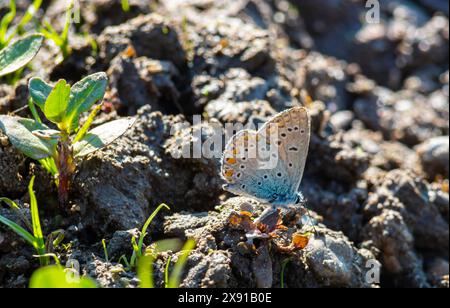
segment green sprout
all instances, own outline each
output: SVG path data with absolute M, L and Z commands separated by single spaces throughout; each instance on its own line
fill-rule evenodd
M 105 93 L 108 81 L 106 74 L 102 72 L 88 76 L 70 87 L 65 80 L 58 81 L 55 86 L 51 86 L 39 78 L 32 78 L 29 83 L 29 90 L 32 101 L 29 106 L 34 119 L 0 115 L 0 128 L 8 137 L 13 146 L 27 156 L 40 162 L 43 167 L 54 176 L 58 191 L 58 199 L 61 206 L 68 205 L 70 185 L 79 160 L 88 155 L 110 144 L 125 133 L 128 128 L 134 123 L 135 118 L 124 118 L 103 124 L 89 131 L 94 119 L 101 109 L 103 97 Z M 36 110 L 35 105 L 41 110 L 48 122 L 52 123 L 54 129 L 44 124 Z M 80 115 L 92 109 L 92 111 L 82 126 L 80 124 Z M 96 102 L 100 102 L 96 107 L 92 108 Z
M 74 8 L 74 2 L 75 1 L 71 0 L 68 5 L 66 9 L 66 13 L 64 27 L 60 34 L 49 22 L 44 20 L 40 31 L 46 38 L 54 42 L 54 43 L 60 50 L 64 60 L 70 55 L 72 51 L 69 42 L 69 36 L 70 26 L 72 22 L 72 11 Z
M 166 267 L 166 279 L 165 283 L 168 288 L 178 288 L 180 284 L 183 270 L 186 264 L 188 258 L 193 249 L 195 248 L 196 244 L 194 240 L 190 239 L 186 242 L 186 243 L 182 249 L 181 255 L 179 257 L 176 263 L 175 264 L 172 274 L 170 276 L 169 280 L 167 280 L 167 277 L 169 277 L 168 272 L 169 266 Z M 169 259 L 168 263 L 170 264 L 171 259 Z
M 154 288 L 153 267 L 154 262 L 160 253 L 166 251 L 179 249 L 179 241 L 174 239 L 172 240 L 167 240 L 158 242 L 146 249 L 145 254 L 139 258 L 137 269 L 137 274 L 140 281 L 140 288 Z M 170 273 L 170 265 L 172 258 L 168 258 L 165 268 L 164 276 L 165 288 L 179 288 L 184 267 L 190 254 L 196 245 L 195 240 L 189 239 L 182 248 L 178 259 L 174 266 L 172 273 Z
M 15 27 L 10 27 L 11 24 L 16 16 L 17 12 L 16 7 L 16 0 L 10 0 L 10 9 L 8 13 L 4 15 L 0 22 L 0 49 L 6 46 L 13 40 L 16 35 L 20 35 L 24 33 L 24 28 L 32 19 L 41 6 L 43 1 L 41 0 L 34 0 L 18 23 Z
M 107 249 L 106 240 L 104 239 L 102 239 L 102 244 L 104 252 L 105 260 L 108 264 L 110 262 L 109 257 L 108 251 Z
M 133 242 L 132 240 L 133 248 L 133 255 L 132 255 L 130 264 L 133 268 L 136 264 L 136 260 L 142 256 L 143 250 L 144 240 L 147 235 L 147 230 L 153 220 L 159 212 L 163 209 L 170 211 L 170 208 L 165 204 L 161 204 L 161 205 L 157 207 L 157 208 L 147 220 L 142 228 L 138 243 L 136 245 L 136 240 L 133 236 Z
M 56 255 L 48 252 L 53 250 L 53 248 L 59 246 L 64 237 L 64 233 L 61 231 L 55 231 L 48 236 L 46 240 L 44 238 L 41 226 L 37 200 L 33 189 L 35 177 L 33 175 L 28 188 L 30 199 L 31 222 L 23 215 L 21 207 L 15 202 L 7 198 L 0 198 L 0 203 L 3 202 L 7 204 L 20 218 L 23 223 L 26 227 L 25 228 L 7 218 L 0 215 L 0 223 L 1 223 L 9 228 L 22 238 L 36 250 L 41 266 L 47 266 L 50 262 L 50 257 L 54 258 L 56 264 L 59 264 L 59 260 Z
M 163 209 L 170 210 L 170 208 L 165 204 L 161 204 L 149 217 L 142 228 L 139 238 L 133 237 L 132 242 L 133 252 L 129 261 L 124 254 L 120 257 L 118 262 L 124 264 L 126 272 L 137 268 L 137 275 L 140 280 L 140 288 L 154 288 L 153 271 L 153 264 L 159 254 L 165 251 L 177 251 L 181 249 L 182 252 L 175 265 L 171 275 L 169 271 L 171 260 L 171 258 L 168 259 L 165 269 L 165 284 L 166 288 L 176 288 L 179 286 L 183 269 L 190 253 L 195 247 L 196 243 L 192 240 L 188 240 L 183 248 L 180 241 L 176 239 L 161 240 L 150 245 L 144 249 L 144 240 L 147 235 L 147 231 L 151 223 L 158 213 Z M 107 251 L 104 243 L 105 257 L 107 256 Z
M 124 255 L 120 258 L 125 264 L 128 270 L 132 270 L 136 267 L 137 263 L 144 253 L 144 240 L 147 235 L 148 228 L 153 220 L 159 212 L 163 209 L 170 210 L 170 208 L 165 204 L 161 204 L 150 216 L 146 221 L 141 231 L 139 238 L 137 243 L 135 236 L 132 238 L 132 242 L 133 252 L 129 262 Z

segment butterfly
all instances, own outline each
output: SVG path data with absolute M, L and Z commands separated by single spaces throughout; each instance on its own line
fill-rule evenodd
M 260 131 L 250 130 L 242 130 L 231 138 L 224 150 L 221 163 L 221 174 L 226 183 L 222 188 L 237 195 L 246 196 L 271 205 L 271 210 L 301 203 L 303 198 L 299 190 L 305 167 L 309 147 L 311 131 L 310 117 L 306 108 L 302 107 L 294 107 L 276 115 L 261 127 Z

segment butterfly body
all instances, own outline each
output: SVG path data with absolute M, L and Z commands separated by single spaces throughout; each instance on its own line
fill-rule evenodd
M 239 132 L 231 138 L 224 151 L 222 159 L 222 176 L 226 182 L 224 189 L 238 195 L 248 196 L 270 205 L 274 208 L 297 204 L 303 199 L 299 191 L 300 183 L 302 178 L 307 156 L 310 138 L 310 119 L 306 108 L 300 107 L 295 107 L 278 114 L 268 121 L 258 132 L 251 130 L 244 130 Z

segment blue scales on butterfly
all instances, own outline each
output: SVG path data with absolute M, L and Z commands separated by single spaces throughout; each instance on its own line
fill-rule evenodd
M 301 202 L 303 199 L 299 189 L 303 175 L 308 153 L 311 132 L 309 115 L 307 109 L 303 107 L 295 107 L 278 114 L 266 123 L 259 131 L 245 130 L 239 132 L 231 138 L 224 151 L 222 159 L 222 176 L 226 182 L 223 189 L 238 195 L 251 197 L 265 203 L 270 204 L 273 208 L 284 207 Z

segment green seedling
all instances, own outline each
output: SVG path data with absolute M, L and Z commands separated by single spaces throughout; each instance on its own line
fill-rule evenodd
M 36 13 L 40 8 L 42 4 L 43 0 L 34 0 L 16 26 L 10 27 L 17 14 L 16 5 L 16 0 L 10 0 L 10 9 L 8 13 L 4 15 L 0 22 L 0 49 L 1 49 L 8 45 L 16 36 L 24 33 L 24 28 L 33 18 Z
M 179 251 L 182 245 L 180 241 L 176 239 L 162 240 L 152 244 L 144 249 L 144 240 L 147 235 L 147 231 L 151 223 L 158 213 L 163 209 L 170 210 L 170 208 L 165 204 L 161 204 L 152 214 L 147 220 L 142 228 L 139 238 L 133 237 L 132 240 L 133 253 L 129 261 L 125 255 L 124 255 L 119 258 L 119 263 L 123 263 L 127 272 L 137 268 L 137 274 L 141 284 L 140 283 L 141 288 L 154 288 L 153 271 L 153 264 L 159 254 L 165 251 Z M 190 253 L 196 244 L 194 240 L 188 240 L 182 249 L 182 252 L 175 265 L 172 274 L 169 274 L 171 259 L 170 257 L 167 263 L 165 270 L 165 284 L 167 288 L 178 288 L 181 278 L 182 271 Z M 106 246 L 103 242 L 103 246 L 105 251 L 105 258 L 107 255 Z
M 169 210 L 170 212 L 170 208 L 165 204 L 161 204 L 151 215 L 147 220 L 142 228 L 138 241 L 137 243 L 135 237 L 132 238 L 133 255 L 132 253 L 132 255 L 129 263 L 129 267 L 133 269 L 135 268 L 139 259 L 143 256 L 144 252 L 144 240 L 147 235 L 147 232 L 148 228 L 153 220 L 159 212 L 163 209 Z
M 43 267 L 34 272 L 30 280 L 29 288 L 48 288 L 52 289 L 69 288 L 97 288 L 96 283 L 92 279 L 85 277 L 79 277 L 79 273 L 72 269 L 68 268 L 64 269 L 61 265 L 55 265 L 51 266 Z
M 106 240 L 104 239 L 102 239 L 102 245 L 104 252 L 105 260 L 108 264 L 110 262 L 109 257 L 108 251 L 107 249 Z
M 175 251 L 179 250 L 181 246 L 179 240 L 174 239 L 172 240 L 166 240 L 155 243 L 147 248 L 145 254 L 140 257 L 137 268 L 137 274 L 140 281 L 140 288 L 154 288 L 153 267 L 154 262 L 160 253 L 167 251 Z M 186 243 L 182 248 L 178 259 L 174 266 L 172 273 L 170 273 L 170 265 L 172 258 L 168 258 L 165 268 L 164 277 L 166 288 L 177 288 L 179 287 L 183 271 L 189 255 L 196 245 L 195 241 L 190 239 Z
M 47 252 L 51 251 L 61 243 L 64 237 L 64 233 L 61 231 L 56 231 L 50 234 L 45 242 L 42 230 L 39 215 L 37 200 L 33 189 L 35 177 L 33 176 L 29 184 L 28 190 L 29 190 L 30 201 L 31 223 L 22 213 L 21 207 L 13 201 L 7 198 L 0 198 L 0 203 L 3 202 L 7 204 L 12 210 L 16 212 L 26 227 L 25 228 L 14 222 L 0 215 L 0 223 L 8 227 L 32 246 L 33 246 L 37 253 L 37 257 L 39 258 L 41 266 L 47 266 L 50 262 L 50 257 L 55 258 L 55 263 L 59 264 L 59 260 L 55 255 Z
M 125 133 L 128 128 L 134 123 L 135 118 L 125 118 L 109 122 L 89 130 L 96 116 L 101 109 L 101 102 L 105 93 L 108 81 L 105 73 L 101 72 L 89 76 L 71 86 L 64 80 L 58 81 L 55 86 L 51 86 L 39 78 L 32 78 L 29 83 L 29 90 L 32 101 L 29 106 L 34 119 L 0 115 L 0 128 L 8 137 L 13 146 L 29 157 L 40 162 L 43 167 L 54 176 L 58 189 L 58 198 L 61 206 L 65 206 L 68 202 L 70 185 L 78 162 L 84 157 L 110 144 Z M 39 108 L 47 119 L 55 127 L 51 128 L 44 124 L 40 118 L 35 106 Z M 91 110 L 90 114 L 84 124 L 80 126 L 80 118 L 83 113 Z M 100 102 L 96 107 L 92 108 L 96 102 Z
M 66 9 L 66 13 L 64 27 L 60 34 L 49 22 L 44 20 L 40 29 L 40 32 L 48 39 L 54 42 L 54 43 L 60 50 L 64 60 L 70 55 L 72 51 L 69 42 L 69 34 L 70 28 L 72 21 L 72 12 L 74 8 L 74 2 L 73 0 L 69 2 L 69 3 Z
M 169 266 L 166 267 L 165 280 L 166 286 L 169 288 L 179 288 L 184 267 L 185 267 L 188 258 L 193 249 L 195 248 L 196 244 L 194 240 L 190 239 L 186 242 L 186 243 L 182 249 L 181 255 L 179 257 L 170 276 L 169 280 L 167 280 L 167 277 L 169 277 L 168 270 L 169 270 Z M 169 258 L 169 265 L 171 260 Z

